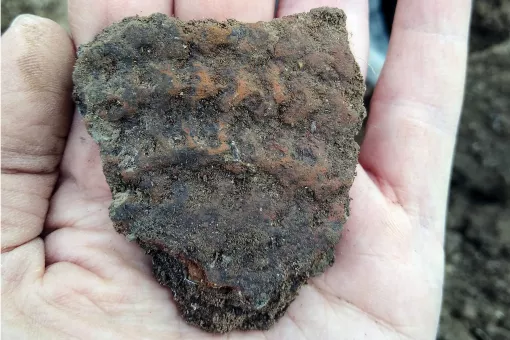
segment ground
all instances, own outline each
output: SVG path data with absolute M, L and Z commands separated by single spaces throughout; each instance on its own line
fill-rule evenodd
M 1 31 L 4 32 L 8 27 L 15 16 L 24 13 L 30 13 L 49 18 L 57 22 L 67 28 L 67 0 L 1 0 Z
M 466 99 L 461 124 L 451 188 L 446 245 L 446 277 L 441 325 L 438 340 L 487 340 L 510 339 L 510 276 L 510 188 L 510 156 L 505 149 L 505 142 L 510 136 L 510 90 L 509 86 L 510 34 L 510 0 L 475 0 L 470 43 L 470 71 L 467 84 Z M 63 23 L 65 0 L 2 0 L 2 32 L 14 16 L 22 11 L 35 12 Z M 61 6 L 45 8 L 42 3 L 56 3 Z M 389 3 L 394 1 L 384 0 Z

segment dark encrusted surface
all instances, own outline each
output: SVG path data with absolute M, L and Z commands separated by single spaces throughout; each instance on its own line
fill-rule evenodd
M 159 14 L 146 18 L 129 18 L 108 28 L 92 42 L 80 48 L 74 76 L 76 101 L 91 134 L 100 146 L 105 174 L 114 195 L 110 213 L 117 230 L 138 243 L 153 257 L 155 275 L 161 283 L 170 287 L 185 319 L 209 331 L 224 332 L 234 329 L 267 329 L 281 316 L 307 279 L 324 271 L 334 261 L 334 249 L 348 214 L 348 192 L 354 178 L 358 152 L 354 139 L 365 113 L 362 100 L 365 85 L 348 46 L 344 12 L 334 9 L 318 9 L 308 13 L 263 23 L 243 24 L 236 22 L 194 21 L 187 23 Z

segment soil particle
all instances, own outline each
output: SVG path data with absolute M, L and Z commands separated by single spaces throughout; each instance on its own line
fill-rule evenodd
M 117 230 L 136 242 L 152 256 L 155 276 L 161 284 L 169 286 L 185 320 L 208 331 L 225 332 L 235 329 L 267 329 L 283 314 L 308 278 L 323 272 L 334 262 L 334 250 L 349 212 L 349 190 L 353 182 L 359 149 L 354 140 L 365 114 L 363 103 L 363 78 L 349 49 L 344 14 L 341 10 L 321 8 L 311 12 L 254 24 L 244 24 L 233 20 L 218 22 L 212 20 L 183 22 L 161 14 L 126 19 L 107 28 L 90 43 L 79 48 L 74 76 L 75 100 L 91 134 L 100 146 L 105 175 L 115 198 L 109 212 Z
M 470 49 L 472 52 L 481 51 L 485 49 L 501 43 L 510 38 L 510 1 L 506 0 L 476 0 L 473 4 L 472 21 L 470 39 Z
M 486 51 L 475 54 L 470 57 L 464 106 L 463 119 L 459 128 L 458 140 L 454 168 L 456 178 L 462 177 L 468 190 L 479 192 L 481 196 L 505 199 L 510 196 L 510 148 L 508 144 L 510 137 L 510 102 L 509 98 L 510 90 L 510 38 L 509 40 Z

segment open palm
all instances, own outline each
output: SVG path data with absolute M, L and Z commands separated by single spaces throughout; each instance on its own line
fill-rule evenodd
M 150 1 L 120 0 L 70 0 L 69 11 L 73 40 L 68 37 L 65 31 L 49 20 L 27 17 L 18 20 L 3 37 L 2 64 L 2 332 L 8 339 L 204 339 L 210 337 L 286 339 L 356 339 L 400 338 L 429 339 L 435 337 L 440 309 L 443 273 L 443 233 L 448 182 L 455 135 L 462 99 L 470 0 L 443 1 L 399 0 L 388 59 L 372 101 L 370 117 L 351 194 L 351 215 L 336 253 L 336 262 L 326 273 L 310 281 L 277 324 L 268 331 L 233 332 L 227 335 L 211 335 L 186 324 L 181 318 L 169 290 L 159 285 L 152 276 L 150 259 L 136 246 L 114 231 L 107 213 L 111 195 L 102 172 L 98 148 L 86 131 L 78 115 L 71 116 L 70 90 L 75 46 L 89 41 L 104 27 L 127 16 L 161 12 L 185 19 L 211 17 L 216 19 L 235 18 L 241 21 L 269 20 L 274 17 L 274 0 L 240 1 L 218 0 L 158 0 Z M 349 0 L 281 0 L 277 14 L 283 16 L 322 6 L 339 6 L 347 13 L 353 51 L 363 72 L 367 70 L 368 24 L 367 1 Z

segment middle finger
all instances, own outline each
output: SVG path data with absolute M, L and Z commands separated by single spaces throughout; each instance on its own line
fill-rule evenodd
M 275 6 L 275 0 L 269 0 L 242 1 L 222 0 L 175 0 L 174 11 L 175 16 L 183 20 L 200 19 L 212 18 L 217 20 L 234 19 L 244 22 L 268 21 L 274 18 Z
M 153 0 L 149 1 L 129 0 L 69 0 L 68 5 L 68 15 L 73 38 L 76 46 L 89 42 L 106 27 L 125 18 L 125 17 L 138 15 L 143 16 L 149 15 L 156 12 L 160 12 L 168 15 L 172 15 L 172 0 Z

